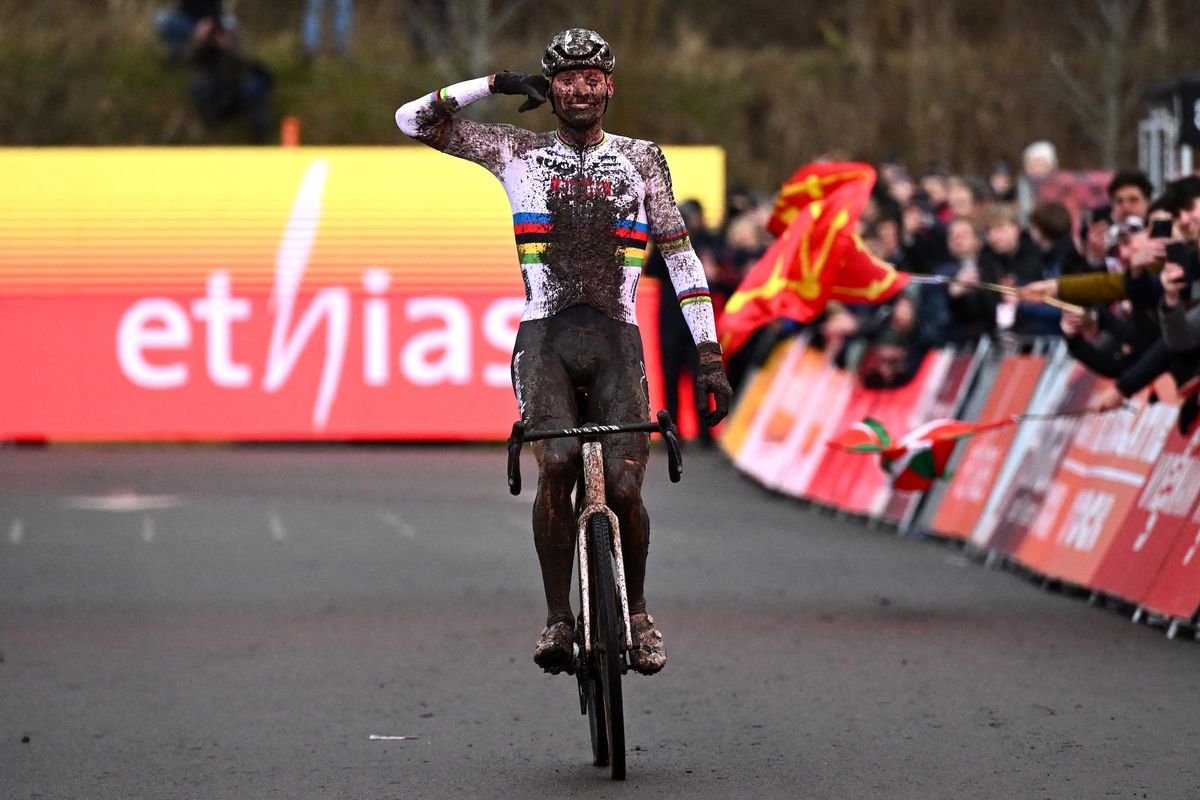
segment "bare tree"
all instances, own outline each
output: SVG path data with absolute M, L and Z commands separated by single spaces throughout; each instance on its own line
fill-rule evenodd
M 445 83 L 490 73 L 496 69 L 496 42 L 501 39 L 506 28 L 528 4 L 527 0 L 404 0 L 411 32 L 436 66 Z
M 1050 64 L 1065 86 L 1073 100 L 1070 107 L 1088 136 L 1100 149 L 1104 167 L 1113 168 L 1117 165 L 1122 119 L 1133 111 L 1141 97 L 1142 83 L 1131 79 L 1127 72 L 1130 50 L 1134 43 L 1135 22 L 1142 5 L 1142 0 L 1089 0 L 1074 9 L 1068 9 L 1067 16 L 1078 38 L 1081 52 L 1089 57 L 1085 61 L 1097 66 L 1079 65 L 1079 59 L 1070 60 L 1059 50 L 1050 50 Z

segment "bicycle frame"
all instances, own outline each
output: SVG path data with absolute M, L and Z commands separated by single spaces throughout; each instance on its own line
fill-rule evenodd
M 591 597 L 588 581 L 588 522 L 595 514 L 602 514 L 608 517 L 613 531 L 612 543 L 615 559 L 615 575 L 625 634 L 625 651 L 632 651 L 632 641 L 629 610 L 619 525 L 616 515 L 606 504 L 604 466 L 602 449 L 599 441 L 585 441 L 582 446 L 584 497 L 584 505 L 578 516 L 577 539 L 581 592 L 583 597 Z M 583 623 L 583 637 L 586 652 L 590 654 L 591 648 L 590 627 L 591 623 L 589 606 L 585 602 L 581 611 Z

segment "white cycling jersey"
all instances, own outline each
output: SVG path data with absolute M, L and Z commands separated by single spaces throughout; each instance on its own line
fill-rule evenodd
M 403 105 L 394 115 L 402 132 L 441 151 L 482 165 L 501 181 L 512 208 L 517 250 L 525 286 L 526 306 L 521 320 L 543 319 L 574 305 L 589 305 L 618 320 L 636 324 L 635 295 L 649 237 L 662 252 L 683 313 L 695 342 L 716 341 L 715 324 L 707 282 L 700 262 L 694 252 L 674 199 L 669 170 L 659 147 L 653 143 L 605 133 L 597 144 L 581 149 L 563 142 L 554 131 L 539 133 L 509 125 L 481 124 L 453 116 L 456 110 L 491 94 L 487 77 L 456 84 Z

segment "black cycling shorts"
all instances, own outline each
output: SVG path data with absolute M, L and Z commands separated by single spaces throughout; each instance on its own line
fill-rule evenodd
M 522 321 L 518 329 L 511 366 L 513 385 L 526 429 L 562 429 L 585 423 L 611 424 L 649 421 L 648 389 L 640 331 L 636 325 L 616 320 L 589 306 L 576 305 L 545 319 Z M 649 450 L 649 434 L 635 433 L 604 437 L 605 458 L 623 458 L 645 465 Z M 588 394 L 582 410 L 577 403 L 577 389 Z

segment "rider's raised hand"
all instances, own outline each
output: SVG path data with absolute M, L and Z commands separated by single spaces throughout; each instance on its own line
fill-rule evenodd
M 696 379 L 696 395 L 699 414 L 705 423 L 710 426 L 716 425 L 727 415 L 732 399 L 733 392 L 725 372 L 721 348 L 717 342 L 706 341 L 698 344 L 699 367 Z M 709 409 L 709 398 L 711 394 L 716 408 Z
M 505 71 L 494 75 L 492 87 L 495 93 L 510 95 L 525 95 L 528 99 L 517 109 L 521 112 L 532 110 L 546 102 L 550 82 L 544 77 L 540 75 L 521 74 Z

